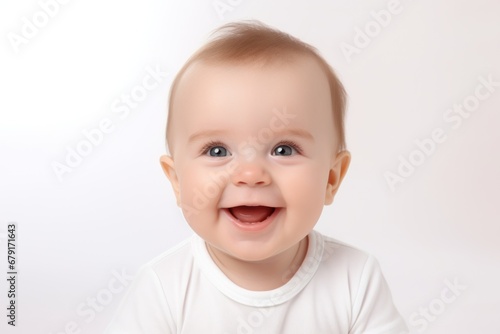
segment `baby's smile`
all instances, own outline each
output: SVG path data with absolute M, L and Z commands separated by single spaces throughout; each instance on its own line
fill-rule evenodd
M 244 232 L 257 232 L 265 230 L 267 227 L 275 222 L 278 215 L 281 212 L 282 208 L 269 207 L 265 206 L 247 206 L 243 205 L 234 207 L 221 209 L 233 224 L 240 230 Z
M 263 221 L 273 214 L 276 208 L 272 207 L 262 206 L 247 206 L 244 205 L 240 206 L 234 207 L 226 209 L 233 215 L 234 218 L 243 223 L 248 223 L 252 224 L 259 223 Z

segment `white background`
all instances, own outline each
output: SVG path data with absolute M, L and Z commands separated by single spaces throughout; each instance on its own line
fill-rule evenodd
M 0 268 L 6 273 L 6 228 L 9 221 L 18 223 L 18 270 L 17 327 L 6 325 L 7 281 L 0 279 L 0 333 L 101 333 L 123 295 L 123 287 L 112 279 L 120 271 L 132 276 L 142 264 L 190 235 L 158 160 L 164 152 L 164 130 L 168 92 L 172 79 L 189 55 L 205 42 L 211 31 L 226 22 L 244 19 L 257 19 L 314 45 L 337 71 L 350 96 L 346 128 L 348 148 L 354 159 L 333 205 L 325 209 L 316 229 L 374 254 L 380 262 L 397 305 L 414 333 L 500 333 L 500 209 L 500 153 L 500 86 L 455 128 L 443 118 L 447 110 L 473 95 L 481 77 L 500 82 L 500 2 L 493 0 L 400 1 L 400 10 L 381 31 L 372 30 L 369 44 L 348 58 L 340 49 L 344 42 L 355 47 L 356 30 L 374 26 L 370 12 L 388 8 L 389 1 L 304 1 L 224 0 L 232 8 L 219 16 L 212 1 L 118 1 L 72 1 L 60 5 L 58 10 L 39 31 L 16 47 L 11 42 L 13 34 L 21 36 L 25 20 L 40 19 L 41 4 L 35 0 L 3 1 L 0 6 L 0 230 Z M 95 129 L 103 119 L 109 119 L 114 127 L 82 162 L 59 180 L 51 165 L 55 162 L 64 163 L 68 151 L 86 139 L 81 131 Z M 429 138 L 436 127 L 442 129 L 446 137 L 408 177 L 391 189 L 383 175 L 388 171 L 396 173 L 401 159 L 419 155 L 415 141 Z M 112 108 L 122 94 L 130 94 L 152 68 L 167 73 L 160 84 L 123 119 Z M 465 286 L 451 304 L 439 301 L 448 281 Z M 95 298 L 102 303 L 91 320 L 91 301 Z M 431 307 L 431 316 L 425 321 L 421 313 Z

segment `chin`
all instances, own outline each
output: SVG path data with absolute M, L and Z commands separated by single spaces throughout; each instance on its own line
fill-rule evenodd
M 246 262 L 260 262 L 264 261 L 268 259 L 273 256 L 266 254 L 238 254 L 235 256 L 238 260 Z
M 245 249 L 239 248 L 233 252 L 228 254 L 233 257 L 241 261 L 250 262 L 264 262 L 272 258 L 280 253 L 277 249 L 272 249 L 261 247 L 259 250 L 257 246 L 254 245 L 248 248 L 250 249 Z
M 220 251 L 229 256 L 240 261 L 249 262 L 259 262 L 264 261 L 272 257 L 276 254 L 269 250 L 264 249 L 263 247 L 259 247 L 255 245 L 234 245 L 231 247 L 220 247 L 222 248 L 217 247 L 219 251 Z

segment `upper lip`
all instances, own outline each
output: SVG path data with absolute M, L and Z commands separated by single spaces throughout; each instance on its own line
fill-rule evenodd
M 259 203 L 240 203 L 242 204 L 238 204 L 226 206 L 222 206 L 221 208 L 223 209 L 227 209 L 236 207 L 241 206 L 261 206 L 273 208 L 278 208 L 281 206 L 270 205 Z

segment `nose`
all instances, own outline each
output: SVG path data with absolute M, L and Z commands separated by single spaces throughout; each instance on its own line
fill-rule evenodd
M 259 186 L 263 186 L 267 185 L 271 183 L 271 176 L 264 167 L 260 164 L 253 162 L 246 162 L 238 165 L 235 169 L 231 176 L 233 184 L 240 186 L 244 185 L 252 187 Z

